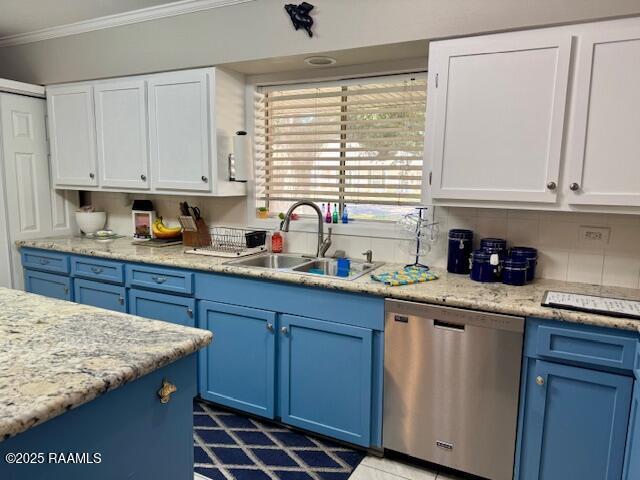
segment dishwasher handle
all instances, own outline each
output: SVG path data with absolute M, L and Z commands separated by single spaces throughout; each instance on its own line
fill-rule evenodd
M 443 321 L 434 318 L 433 323 L 434 328 L 437 328 L 447 330 L 464 333 L 465 329 L 465 324 L 459 324 Z

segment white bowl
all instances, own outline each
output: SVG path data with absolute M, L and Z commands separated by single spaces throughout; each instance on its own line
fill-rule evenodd
M 76 212 L 76 221 L 81 231 L 87 234 L 92 234 L 98 231 L 103 229 L 106 223 L 106 212 Z

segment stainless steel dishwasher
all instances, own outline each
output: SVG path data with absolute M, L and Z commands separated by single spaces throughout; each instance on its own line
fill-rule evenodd
M 524 322 L 524 318 L 401 301 L 387 300 L 385 304 L 385 357 L 383 446 L 388 449 L 493 480 L 512 480 L 513 474 Z

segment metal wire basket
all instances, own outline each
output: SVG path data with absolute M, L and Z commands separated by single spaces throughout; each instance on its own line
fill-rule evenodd
M 210 228 L 211 241 L 211 245 L 207 246 L 194 248 L 190 250 L 186 250 L 186 253 L 192 253 L 206 255 L 228 257 L 239 257 L 261 252 L 266 250 L 266 231 L 262 230 L 255 230 L 243 228 L 218 226 Z

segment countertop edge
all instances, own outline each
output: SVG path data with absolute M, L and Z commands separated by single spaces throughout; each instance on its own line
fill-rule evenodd
M 89 249 L 85 246 L 81 247 L 65 246 L 51 243 L 55 238 L 48 239 L 20 240 L 15 242 L 17 247 L 56 251 L 65 253 L 104 258 L 151 265 L 155 265 L 199 271 L 207 273 L 225 274 L 269 281 L 278 281 L 302 286 L 369 295 L 398 300 L 409 301 L 524 317 L 530 317 L 640 332 L 640 321 L 626 318 L 551 308 L 537 309 L 524 306 L 514 307 L 493 303 L 488 300 L 474 301 L 455 297 L 455 294 L 447 295 L 431 295 L 423 292 L 417 295 L 412 291 L 402 290 L 402 287 L 393 287 L 380 284 L 364 284 L 360 282 L 332 279 L 331 280 L 278 271 L 268 271 L 247 267 L 224 264 L 199 266 L 193 260 L 185 261 L 179 258 L 174 258 L 170 261 L 149 261 L 143 257 L 134 259 L 116 252 Z M 584 283 L 585 286 L 596 286 Z M 62 240 L 69 237 L 59 237 Z

